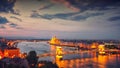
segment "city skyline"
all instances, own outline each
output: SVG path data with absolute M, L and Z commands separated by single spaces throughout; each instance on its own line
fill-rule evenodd
M 120 1 L 118 0 L 0 0 L 0 36 L 7 37 L 13 37 L 13 38 L 17 37 L 22 38 L 20 37 L 27 38 L 50 38 L 55 35 L 60 38 L 63 39 L 115 39 L 120 40 Z

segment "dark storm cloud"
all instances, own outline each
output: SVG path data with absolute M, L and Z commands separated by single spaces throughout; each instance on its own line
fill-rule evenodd
M 10 12 L 14 13 L 14 9 L 13 8 L 15 4 L 16 0 L 0 0 L 0 12 Z
M 8 23 L 8 20 L 4 17 L 0 16 L 0 24 L 4 24 Z
M 111 21 L 118 21 L 119 20 L 120 22 L 120 16 L 114 16 L 116 17 L 112 17 L 107 20 Z

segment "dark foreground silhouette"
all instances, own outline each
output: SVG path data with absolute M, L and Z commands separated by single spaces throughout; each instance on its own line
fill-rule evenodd
M 37 53 L 34 51 L 30 51 L 26 57 L 24 58 L 17 57 L 11 58 L 5 57 L 0 60 L 0 68 L 60 68 L 55 64 L 57 63 L 53 63 L 49 61 L 38 61 Z

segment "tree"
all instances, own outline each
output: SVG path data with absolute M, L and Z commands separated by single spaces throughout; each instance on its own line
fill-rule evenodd
M 37 55 L 35 51 L 30 51 L 27 57 L 26 58 L 30 67 L 31 68 L 36 68 L 36 65 L 38 61 L 38 59 Z

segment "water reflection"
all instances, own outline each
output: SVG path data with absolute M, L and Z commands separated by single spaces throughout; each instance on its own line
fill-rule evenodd
M 51 52 L 57 53 L 56 54 L 56 56 L 54 56 L 54 60 L 55 58 L 54 62 L 56 62 L 59 67 L 60 68 L 120 68 L 120 55 L 119 54 L 115 55 L 117 54 L 113 55 L 99 55 L 95 53 L 97 52 L 82 52 L 81 50 L 81 53 L 75 54 L 70 54 L 62 55 L 61 53 L 64 53 L 64 51 L 67 51 L 63 49 L 65 48 L 61 47 L 60 49 L 56 49 L 60 47 L 52 46 L 51 47 Z M 60 52 L 60 54 L 58 53 L 59 52 Z M 69 49 L 68 50 L 69 52 Z

